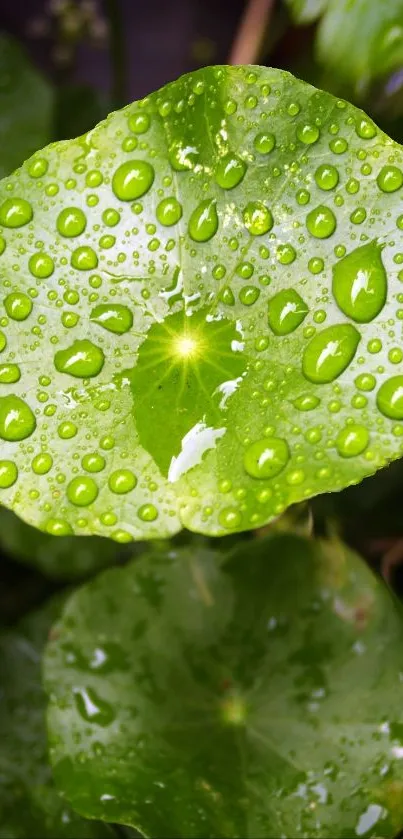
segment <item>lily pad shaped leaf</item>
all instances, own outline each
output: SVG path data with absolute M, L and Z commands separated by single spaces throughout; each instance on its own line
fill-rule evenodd
M 212 535 L 261 526 L 294 502 L 356 482 L 403 453 L 403 351 L 401 344 L 403 309 L 403 151 L 358 110 L 279 71 L 256 67 L 205 68 L 114 114 L 81 139 L 49 146 L 0 184 L 0 279 L 3 311 L 0 320 L 0 501 L 31 523 L 54 534 L 95 533 L 123 540 L 170 535 L 182 527 Z
M 362 91 L 371 80 L 401 67 L 403 59 L 403 0 L 324 0 L 286 0 L 296 21 L 302 24 L 308 24 L 320 17 L 317 35 L 317 50 L 319 59 L 327 66 L 332 68 L 338 78 L 355 83 Z
M 5 839 L 78 839 L 105 839 L 114 835 L 112 830 L 106 825 L 85 820 L 73 812 L 70 807 L 59 795 L 55 787 L 48 760 L 45 715 L 46 700 L 41 684 L 41 654 L 53 622 L 60 613 L 61 600 L 57 597 L 39 611 L 26 618 L 15 630 L 4 633 L 0 639 L 0 838 Z
M 57 784 L 77 811 L 86 816 L 135 826 L 149 837 L 285 837 L 394 837 L 402 822 L 403 687 L 399 652 L 403 639 L 402 617 L 389 593 L 359 558 L 340 545 L 318 545 L 295 536 L 281 535 L 238 548 L 226 558 L 206 549 L 147 555 L 122 569 L 107 570 L 72 596 L 45 654 L 45 681 L 50 698 L 48 717 L 52 763 Z

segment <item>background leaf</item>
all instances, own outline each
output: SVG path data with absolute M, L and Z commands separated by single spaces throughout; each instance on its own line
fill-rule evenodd
M 314 837 L 392 836 L 401 823 L 402 694 L 399 652 L 403 634 L 402 617 L 388 591 L 356 556 L 338 544 L 320 546 L 293 536 L 283 535 L 248 543 L 219 563 L 215 552 L 205 549 L 152 554 L 124 568 L 109 570 L 71 596 L 45 655 L 45 678 L 50 698 L 49 717 L 51 757 L 57 783 L 77 810 L 85 815 L 134 825 L 152 837 L 292 837 L 299 835 Z
M 11 36 L 0 32 L 0 177 L 7 175 L 51 139 L 53 96 L 51 86 L 39 72 L 33 67 L 20 46 Z
M 0 186 L 0 218 L 3 253 L 0 262 L 4 312 L 0 375 L 1 501 L 30 522 L 55 535 L 96 533 L 124 541 L 170 535 L 183 527 L 213 535 L 261 526 L 297 501 L 355 483 L 402 453 L 403 387 L 400 338 L 403 313 L 401 231 L 402 150 L 358 110 L 275 69 L 206 68 L 119 112 L 79 140 L 50 146 Z
M 317 37 L 317 49 L 319 60 L 333 70 L 341 80 L 352 82 L 363 89 L 369 81 L 401 67 L 403 60 L 403 0 L 337 0 L 288 0 L 288 4 L 296 21 L 306 25 L 321 16 Z
M 45 700 L 41 685 L 41 653 L 52 623 L 59 614 L 61 602 L 60 597 L 50 602 L 46 607 L 25 619 L 15 631 L 6 633 L 0 636 L 0 813 L 0 839 L 99 839 L 113 836 L 113 831 L 103 824 L 88 822 L 74 814 L 71 809 L 59 796 L 54 787 L 47 756 L 47 746 L 44 716 Z

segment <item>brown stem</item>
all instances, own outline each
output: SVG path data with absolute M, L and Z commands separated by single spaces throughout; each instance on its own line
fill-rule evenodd
M 264 35 L 276 0 L 248 0 L 237 32 L 231 50 L 228 60 L 228 64 L 255 64 L 258 58 L 262 41 Z

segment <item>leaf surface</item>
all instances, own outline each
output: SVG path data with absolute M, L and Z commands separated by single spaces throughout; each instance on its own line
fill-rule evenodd
M 402 618 L 392 597 L 361 560 L 340 545 L 321 546 L 288 534 L 242 546 L 225 558 L 210 549 L 171 551 L 165 555 L 150 554 L 124 568 L 107 570 L 71 597 L 45 655 L 45 682 L 51 698 L 48 715 L 52 761 L 56 781 L 76 810 L 84 815 L 135 826 L 150 837 L 319 837 L 392 837 L 402 825 L 403 688 L 399 653 L 403 635 Z
M 0 839 L 88 839 L 106 839 L 114 834 L 106 825 L 87 821 L 76 815 L 56 791 L 47 757 L 47 745 L 45 725 L 45 698 L 41 685 L 41 654 L 53 621 L 59 615 L 61 602 L 59 597 L 24 620 L 15 631 L 4 633 L 0 638 Z
M 113 115 L 82 138 L 50 146 L 0 184 L 0 272 L 3 312 L 0 322 L 0 500 L 30 523 L 56 535 L 96 533 L 122 541 L 171 535 L 184 526 L 212 536 L 257 527 L 277 516 L 290 504 L 355 483 L 402 454 L 403 386 L 401 337 L 403 259 L 401 202 L 403 182 L 403 153 L 362 112 L 279 71 L 265 68 L 203 68 Z

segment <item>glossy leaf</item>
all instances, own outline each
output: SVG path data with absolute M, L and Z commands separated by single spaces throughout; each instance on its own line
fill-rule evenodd
M 206 550 L 153 554 L 120 570 L 108 570 L 71 597 L 45 656 L 45 680 L 51 698 L 48 716 L 52 762 L 57 783 L 79 813 L 136 826 L 150 837 L 312 837 L 393 836 L 403 822 L 401 759 L 403 751 L 401 656 L 403 619 L 388 591 L 358 558 L 339 545 L 321 546 L 287 534 L 240 547 L 221 564 L 216 553 Z
M 115 114 L 81 139 L 48 147 L 0 185 L 0 275 L 4 310 L 0 325 L 3 364 L 0 368 L 0 500 L 28 521 L 53 534 L 96 533 L 124 540 L 170 535 L 183 527 L 213 535 L 261 526 L 295 502 L 357 482 L 403 452 L 403 386 L 401 341 L 403 256 L 403 152 L 360 111 L 275 69 L 231 67 L 202 69 Z
M 41 685 L 41 654 L 52 623 L 60 612 L 60 600 L 54 600 L 41 611 L 28 617 L 15 631 L 0 635 L 0 839 L 92 839 L 111 838 L 113 834 L 106 825 L 87 821 L 76 815 L 56 791 L 48 762 L 45 723 L 45 699 Z
M 50 85 L 31 64 L 21 47 L 11 36 L 0 32 L 0 177 L 7 175 L 27 158 L 49 141 L 51 136 L 53 95 Z
M 372 79 L 401 67 L 403 59 L 403 0 L 325 0 L 286 0 L 297 22 L 307 25 L 321 16 L 317 36 L 317 49 L 319 59 L 333 71 L 337 78 L 359 84 L 362 89 Z

